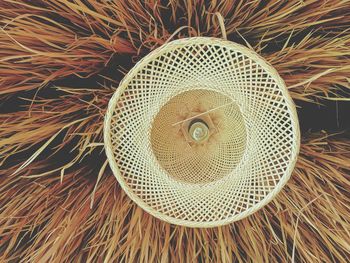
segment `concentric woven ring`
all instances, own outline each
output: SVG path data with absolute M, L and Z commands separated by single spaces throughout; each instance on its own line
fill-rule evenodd
M 105 119 L 104 130 L 105 147 L 110 166 L 119 183 L 128 196 L 147 212 L 158 218 L 174 224 L 195 227 L 212 227 L 227 224 L 252 214 L 273 199 L 289 179 L 297 158 L 300 143 L 299 124 L 294 104 L 283 81 L 274 68 L 257 54 L 245 47 L 229 41 L 213 38 L 198 37 L 172 41 L 153 51 L 135 65 L 124 78 L 110 101 Z M 187 133 L 191 121 L 198 119 L 208 127 L 209 137 L 202 142 L 191 141 Z

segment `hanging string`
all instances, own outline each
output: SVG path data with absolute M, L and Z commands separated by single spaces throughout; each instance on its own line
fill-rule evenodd
M 224 20 L 223 16 L 218 12 L 215 13 L 215 14 L 218 20 L 222 35 L 223 39 L 227 40 L 227 36 L 225 27 Z

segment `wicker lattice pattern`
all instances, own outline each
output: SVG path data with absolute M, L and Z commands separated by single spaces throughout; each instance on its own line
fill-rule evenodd
M 110 102 L 105 122 L 105 146 L 110 165 L 121 186 L 134 201 L 152 215 L 172 223 L 194 227 L 210 227 L 226 224 L 242 218 L 254 212 L 270 201 L 278 193 L 289 178 L 296 161 L 299 148 L 299 127 L 295 107 L 282 80 L 274 69 L 255 53 L 240 45 L 224 40 L 200 37 L 173 41 L 152 52 L 136 65 L 123 80 Z M 205 123 L 208 135 L 205 141 L 198 143 L 187 132 L 195 119 Z
M 184 183 L 208 183 L 219 179 L 230 173 L 242 158 L 245 149 L 246 141 L 246 132 L 243 117 L 238 106 L 227 96 L 215 91 L 198 89 L 181 93 L 173 98 L 165 105 L 161 109 L 154 120 L 151 132 L 151 143 L 153 151 L 160 165 L 173 177 Z M 183 131 L 182 127 L 183 123 L 182 121 L 202 113 L 205 113 L 212 109 L 217 109 L 207 114 L 213 126 L 213 131 L 207 142 L 200 144 L 193 143 L 185 138 L 187 130 Z

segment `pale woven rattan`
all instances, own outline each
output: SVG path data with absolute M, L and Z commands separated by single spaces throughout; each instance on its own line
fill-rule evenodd
M 227 224 L 252 214 L 270 201 L 281 189 L 289 179 L 297 158 L 300 143 L 299 126 L 295 107 L 282 80 L 276 71 L 254 52 L 240 45 L 222 39 L 199 37 L 172 41 L 153 51 L 138 63 L 125 77 L 110 101 L 105 120 L 104 135 L 106 152 L 112 170 L 123 189 L 137 204 L 152 215 L 171 223 L 193 227 L 210 227 Z M 204 140 L 199 143 L 188 132 L 197 127 L 197 136 L 204 134 Z M 195 127 L 189 122 L 199 119 Z

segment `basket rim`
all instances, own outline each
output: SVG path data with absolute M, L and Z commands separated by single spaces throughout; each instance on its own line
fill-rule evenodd
M 254 51 L 240 44 L 227 40 L 211 37 L 190 37 L 171 41 L 159 47 L 152 51 L 134 65 L 124 77 L 108 103 L 108 108 L 105 115 L 104 124 L 104 146 L 109 165 L 115 177 L 125 193 L 139 206 L 148 213 L 157 218 L 172 224 L 190 227 L 199 227 L 203 228 L 216 227 L 226 225 L 244 218 L 252 214 L 270 202 L 281 190 L 290 178 L 295 166 L 300 150 L 300 133 L 299 122 L 295 104 L 290 95 L 284 81 L 273 66 L 258 54 Z M 281 91 L 287 105 L 291 118 L 293 133 L 295 139 L 292 151 L 292 155 L 287 168 L 284 174 L 276 185 L 275 188 L 256 204 L 240 213 L 222 220 L 206 222 L 191 221 L 182 219 L 178 219 L 164 214 L 151 207 L 133 192 L 121 174 L 115 160 L 112 148 L 110 129 L 112 118 L 118 99 L 128 86 L 129 83 L 138 72 L 142 68 L 152 60 L 160 56 L 168 50 L 173 50 L 177 47 L 189 44 L 200 44 L 224 46 L 228 48 L 236 50 L 252 60 L 264 69 L 274 80 Z

